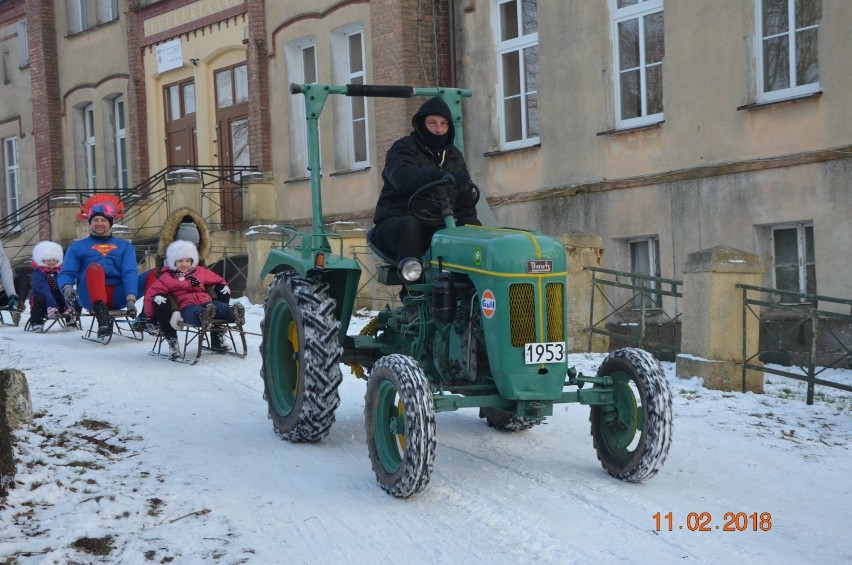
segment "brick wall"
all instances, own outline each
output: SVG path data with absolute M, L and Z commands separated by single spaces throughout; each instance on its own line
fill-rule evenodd
M 448 2 L 431 3 L 414 0 L 371 0 L 372 61 L 372 82 L 376 84 L 405 85 L 417 87 L 451 86 L 449 55 Z M 376 150 L 376 165 L 380 171 L 384 166 L 385 155 L 391 144 L 400 137 L 409 133 L 411 117 L 426 99 L 419 97 L 411 99 L 383 99 L 380 104 L 375 104 Z
M 269 102 L 269 59 L 267 53 L 265 14 L 265 0 L 248 0 L 249 35 L 247 49 L 247 57 L 249 88 L 249 109 L 250 152 L 252 164 L 258 167 L 264 174 L 272 171 Z
M 128 10 L 125 15 L 125 20 L 127 28 L 127 41 L 129 76 L 126 110 L 127 115 L 129 182 L 130 186 L 134 186 L 150 177 L 149 147 L 147 125 L 147 102 L 142 40 L 142 23 L 137 11 L 140 4 L 139 0 L 128 0 L 127 4 Z
M 57 55 L 57 37 L 55 23 L 55 12 L 53 2 L 30 2 L 28 20 L 30 70 L 32 94 L 33 128 L 35 148 L 37 192 L 39 196 L 46 194 L 54 188 L 61 188 L 63 184 L 62 130 Z M 39 236 L 43 239 L 50 239 L 50 222 L 46 220 L 40 223 Z M 47 204 L 42 209 L 43 217 L 47 218 Z

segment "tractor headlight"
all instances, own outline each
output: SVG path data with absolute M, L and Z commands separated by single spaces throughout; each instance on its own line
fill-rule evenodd
M 406 258 L 399 262 L 398 269 L 399 273 L 403 280 L 407 282 L 415 282 L 419 280 L 423 274 L 423 270 L 422 266 L 418 260 L 413 258 Z

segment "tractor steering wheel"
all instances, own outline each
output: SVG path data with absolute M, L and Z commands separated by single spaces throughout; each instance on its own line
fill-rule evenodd
M 464 218 L 474 210 L 480 198 L 480 189 L 471 182 L 469 186 L 473 197 L 458 208 L 456 206 L 459 195 L 452 190 L 452 181 L 440 179 L 426 184 L 416 190 L 409 199 L 408 205 L 410 214 L 425 223 L 432 225 L 443 225 L 445 217 L 449 215 L 459 218 Z

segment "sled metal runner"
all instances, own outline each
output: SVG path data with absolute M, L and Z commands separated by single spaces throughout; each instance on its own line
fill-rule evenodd
M 35 333 L 46 333 L 54 327 L 58 325 L 60 331 L 72 330 L 81 330 L 80 317 L 71 317 L 63 315 L 53 319 L 49 318 L 45 319 L 42 329 L 34 332 Z M 33 332 L 31 318 L 25 323 L 24 331 L 28 331 Z
M 82 318 L 87 317 L 91 319 L 87 329 L 86 329 L 81 337 L 86 340 L 96 342 L 105 345 L 109 343 L 114 335 L 116 335 L 138 341 L 142 341 L 144 337 L 144 332 L 136 328 L 136 319 L 129 316 L 126 310 L 109 310 L 111 333 L 102 339 L 97 336 L 98 328 L 96 317 L 90 312 L 82 313 L 80 318 L 81 328 L 83 325 Z
M 178 335 L 182 344 L 180 357 L 172 358 L 168 353 L 168 346 L 162 332 L 157 334 L 155 341 L 149 354 L 171 360 L 175 362 L 194 365 L 200 360 L 203 351 L 218 355 L 227 355 L 242 358 L 247 357 L 247 345 L 245 332 L 242 326 L 220 319 L 214 319 L 209 330 L 205 331 L 200 327 L 183 322 L 179 323 Z M 230 347 L 230 351 L 216 351 L 211 347 L 210 336 L 214 333 L 223 335 L 224 343 Z M 187 358 L 187 354 L 192 349 L 195 353 L 194 357 Z
M 5 326 L 9 326 L 18 327 L 20 322 L 21 316 L 21 312 L 17 310 L 9 310 L 8 308 L 0 309 L 0 325 Z

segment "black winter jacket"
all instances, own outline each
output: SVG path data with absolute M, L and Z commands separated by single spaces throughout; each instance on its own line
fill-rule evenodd
M 449 109 L 440 99 L 434 98 L 424 104 L 412 119 L 412 124 L 415 129 L 407 136 L 396 141 L 387 153 L 385 166 L 382 175 L 384 184 L 375 209 L 373 221 L 376 225 L 387 218 L 409 215 L 408 204 L 410 196 L 425 184 L 441 179 L 447 171 L 467 171 L 463 155 L 453 144 L 454 130 Z M 450 121 L 449 144 L 447 148 L 441 151 L 434 151 L 427 146 L 418 132 L 418 128 L 422 127 L 422 119 L 429 114 L 443 115 Z

